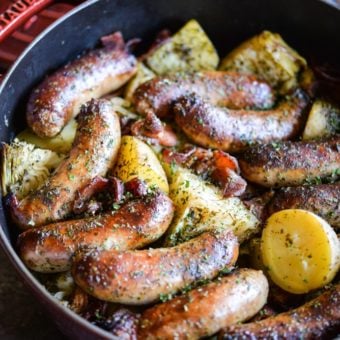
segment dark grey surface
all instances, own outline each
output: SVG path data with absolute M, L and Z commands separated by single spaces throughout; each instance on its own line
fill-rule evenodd
M 55 339 L 62 340 L 67 339 L 58 330 L 52 321 L 28 290 L 22 283 L 11 264 L 0 248 L 0 339 L 5 340 L 38 340 L 42 339 L 55 340 Z

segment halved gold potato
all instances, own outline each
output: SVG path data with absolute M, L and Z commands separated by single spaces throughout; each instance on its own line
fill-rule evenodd
M 18 139 L 34 145 L 40 148 L 47 149 L 54 151 L 58 153 L 66 153 L 70 150 L 75 136 L 77 125 L 76 120 L 72 119 L 63 129 L 57 136 L 50 138 L 44 137 L 40 137 L 33 133 L 30 129 L 26 129 L 17 135 Z
M 340 242 L 335 232 L 327 222 L 313 213 L 305 210 L 295 209 L 289 209 L 277 212 L 270 216 L 263 231 L 261 247 L 263 262 L 269 275 L 274 282 L 283 289 L 296 294 L 302 294 L 321 287 L 329 283 L 334 277 L 339 269 L 340 263 Z
M 113 171 L 113 175 L 125 182 L 137 177 L 139 179 L 143 180 L 150 187 L 154 186 L 160 188 L 163 192 L 167 193 L 170 191 L 165 173 L 157 157 L 151 148 L 147 144 L 135 137 L 131 136 L 123 136 L 121 140 L 121 146 L 118 155 L 117 162 Z
M 328 136 L 336 133 L 340 133 L 340 108 L 324 100 L 319 99 L 314 102 L 310 111 L 303 134 L 303 140 L 309 140 Z

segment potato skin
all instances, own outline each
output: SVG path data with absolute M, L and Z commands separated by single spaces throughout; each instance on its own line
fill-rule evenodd
M 137 70 L 137 62 L 135 57 L 127 51 L 120 33 L 116 33 L 108 37 L 104 37 L 108 43 L 104 43 L 104 47 L 93 50 L 64 66 L 46 78 L 32 93 L 28 102 L 26 116 L 28 125 L 35 133 L 41 137 L 52 137 L 58 134 L 61 130 L 71 118 L 78 114 L 81 105 L 93 98 L 98 98 L 119 88 L 133 76 Z
M 252 322 L 247 324 L 233 325 L 229 326 L 220 332 L 219 339 L 230 340 L 238 339 L 242 340 L 253 339 L 304 339 L 308 340 L 317 339 L 326 339 L 326 335 L 339 329 L 340 325 L 340 310 L 339 306 L 340 296 L 340 284 L 337 284 L 316 298 L 305 304 L 297 308 L 257 322 Z
M 174 106 L 174 111 L 176 123 L 188 137 L 198 145 L 209 148 L 216 148 L 231 152 L 238 152 L 244 150 L 252 143 L 266 143 L 271 141 L 286 140 L 292 138 L 298 133 L 302 122 L 303 113 L 308 101 L 306 97 L 301 93 L 297 93 L 293 98 L 283 102 L 271 110 L 255 111 L 257 110 L 234 110 L 218 107 L 211 104 L 192 94 L 184 96 L 177 101 Z
M 167 76 L 154 78 L 149 81 L 144 83 L 137 88 L 133 96 L 133 102 L 137 110 L 140 114 L 145 115 L 151 111 L 160 117 L 165 117 L 171 114 L 172 106 L 175 101 L 187 93 L 194 93 L 206 99 L 213 104 L 230 107 L 235 109 L 254 108 L 269 108 L 274 104 L 275 98 L 274 94 L 270 87 L 264 82 L 259 81 L 255 77 L 248 75 L 243 75 L 233 72 L 211 71 L 205 71 L 194 74 L 178 74 Z
M 92 100 L 83 107 L 78 119 L 78 126 L 74 142 L 68 158 L 63 161 L 45 184 L 36 191 L 29 195 L 17 203 L 14 197 L 10 197 L 10 211 L 13 221 L 22 229 L 26 229 L 43 225 L 66 218 L 68 214 L 72 211 L 72 204 L 76 196 L 77 191 L 88 184 L 95 176 L 104 176 L 107 172 L 114 164 L 119 149 L 121 133 L 119 119 L 108 101 L 104 100 Z
M 287 187 L 279 189 L 269 203 L 267 207 L 268 214 L 270 215 L 278 211 L 286 209 L 302 209 L 310 211 L 325 219 L 329 224 L 336 228 L 340 228 L 340 183 L 336 183 L 332 184 L 326 184 L 307 186 Z
M 257 313 L 265 303 L 268 295 L 268 283 L 266 278 L 262 272 L 249 269 L 240 269 L 227 276 L 219 278 L 208 284 L 192 290 L 186 294 L 175 298 L 164 303 L 158 304 L 142 313 L 139 325 L 138 336 L 142 339 L 197 339 L 212 335 L 227 325 L 234 324 L 248 319 Z
M 89 248 L 96 248 L 124 250 L 141 248 L 161 237 L 168 227 L 172 219 L 174 211 L 174 206 L 171 200 L 165 195 L 160 192 L 152 196 L 143 197 L 126 203 L 114 212 L 108 212 L 101 215 L 83 219 L 66 221 L 52 224 L 39 228 L 30 229 L 20 235 L 17 242 L 18 253 L 21 258 L 30 269 L 40 272 L 60 272 L 70 269 L 71 263 L 71 258 L 78 249 Z
M 250 181 L 266 187 L 294 186 L 303 184 L 308 181 L 318 178 L 326 177 L 331 175 L 340 168 L 340 136 L 335 136 L 330 138 L 316 141 L 309 141 L 270 143 L 250 148 L 239 157 L 239 163 L 243 177 Z
M 114 250 L 104 251 L 96 250 L 84 253 L 79 252 L 74 259 L 72 267 L 72 274 L 77 284 L 88 293 L 102 300 L 125 304 L 138 305 L 146 304 L 158 301 L 161 295 L 173 294 L 198 280 L 212 279 L 217 276 L 219 272 L 225 268 L 232 268 L 238 256 L 238 245 L 237 238 L 230 232 L 206 232 L 191 240 L 171 248 L 163 248 L 129 251 L 118 251 Z

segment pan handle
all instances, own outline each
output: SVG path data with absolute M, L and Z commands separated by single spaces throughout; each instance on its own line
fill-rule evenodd
M 49 5 L 53 0 L 17 0 L 9 5 L 5 11 L 0 14 L 0 43 L 21 25 L 31 17 L 38 12 Z

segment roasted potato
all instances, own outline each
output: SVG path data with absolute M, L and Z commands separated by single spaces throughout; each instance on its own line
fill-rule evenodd
M 262 33 L 244 42 L 233 50 L 223 59 L 219 68 L 221 70 L 230 70 L 242 73 L 256 75 L 258 78 L 266 81 L 280 93 L 285 94 L 298 86 L 299 74 L 307 68 L 306 60 L 302 57 L 285 42 L 279 34 L 274 33 L 267 31 L 263 31 Z
M 144 181 L 150 188 L 155 187 L 160 188 L 163 192 L 168 193 L 169 187 L 165 173 L 157 157 L 150 147 L 142 141 L 135 137 L 131 136 L 123 136 L 121 140 L 121 145 L 113 174 L 115 176 L 124 182 L 126 182 L 136 177 Z
M 303 140 L 309 140 L 314 139 L 322 137 L 326 137 L 333 134 L 340 133 L 340 108 L 324 100 L 319 99 L 314 102 L 309 114 L 303 134 Z
M 130 80 L 126 87 L 125 92 L 125 99 L 130 102 L 131 102 L 132 96 L 137 87 L 143 83 L 151 79 L 155 76 L 155 73 L 143 63 L 139 62 L 137 68 L 137 72 L 135 76 Z
M 72 119 L 57 136 L 50 138 L 37 136 L 32 130 L 26 129 L 17 135 L 18 139 L 34 145 L 40 148 L 47 149 L 54 151 L 58 153 L 67 153 L 70 149 L 75 136 L 77 125 L 75 119 Z
M 267 219 L 265 227 L 262 232 L 261 245 L 262 260 L 270 277 L 278 286 L 287 291 L 296 294 L 302 294 L 322 287 L 332 281 L 340 267 L 340 242 L 334 230 L 327 222 L 320 217 L 309 211 L 298 209 L 287 209 L 274 213 Z
M 256 217 L 245 207 L 240 199 L 235 197 L 231 198 L 224 198 L 218 188 L 204 181 L 187 169 L 176 167 L 168 171 L 170 178 L 169 195 L 177 207 L 174 220 L 168 231 L 166 242 L 167 245 L 174 245 L 196 236 L 206 230 L 226 228 L 233 230 L 235 234 L 241 242 L 248 238 L 252 233 L 256 232 L 259 223 Z
M 171 38 L 157 49 L 147 58 L 146 63 L 156 74 L 161 75 L 172 72 L 187 71 L 215 70 L 219 62 L 219 58 L 214 46 L 199 24 L 196 20 L 190 20 Z

